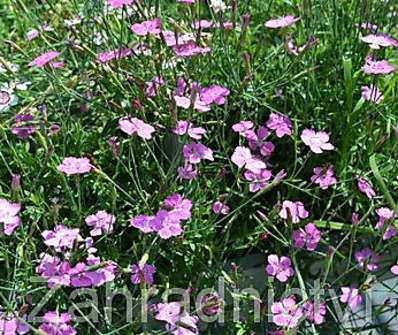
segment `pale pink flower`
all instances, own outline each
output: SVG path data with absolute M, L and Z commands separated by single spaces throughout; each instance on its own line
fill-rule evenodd
M 3 228 L 4 234 L 7 236 L 11 236 L 14 231 L 21 223 L 21 219 L 18 215 L 21 209 L 21 204 L 19 203 L 14 203 L 10 202 L 5 199 L 0 199 L 0 223 L 3 223 L 4 227 Z
M 226 215 L 229 213 L 230 209 L 225 203 L 224 205 L 221 201 L 217 201 L 213 203 L 212 208 L 212 209 L 215 214 L 219 214 Z
M 198 172 L 195 166 L 196 165 L 190 164 L 186 162 L 183 166 L 178 167 L 177 171 L 178 175 L 178 178 L 185 180 L 191 180 L 195 179 L 198 175 Z
M 186 161 L 191 164 L 199 164 L 201 160 L 205 160 L 214 161 L 213 155 L 213 151 L 211 149 L 200 143 L 192 143 L 194 142 L 187 144 L 184 145 L 183 150 L 183 156 Z
M 308 217 L 309 215 L 308 211 L 305 210 L 303 203 L 299 201 L 295 202 L 288 200 L 283 201 L 281 212 L 280 210 L 279 215 L 282 219 L 288 220 L 286 219 L 291 219 L 292 223 L 299 223 L 300 219 L 304 219 Z
M 289 118 L 281 114 L 274 113 L 270 113 L 269 119 L 266 124 L 267 127 L 272 130 L 275 130 L 276 135 L 279 139 L 286 135 L 289 136 L 292 134 L 292 124 Z
M 59 56 L 60 54 L 60 52 L 54 51 L 51 51 L 44 53 L 35 58 L 35 59 L 28 64 L 29 67 L 35 66 L 39 68 L 43 67 L 53 59 Z
M 323 150 L 333 150 L 334 146 L 330 143 L 329 142 L 329 135 L 323 131 L 317 132 L 315 130 L 311 129 L 304 129 L 301 134 L 301 138 L 306 145 L 310 147 L 311 151 L 318 154 L 323 152 Z
M 153 97 L 157 95 L 158 94 L 161 87 L 164 86 L 165 82 L 162 77 L 158 76 L 157 76 L 146 82 L 146 91 L 145 93 L 146 97 Z
M 369 47 L 373 49 L 378 49 L 381 47 L 390 47 L 388 46 L 398 47 L 398 41 L 390 36 L 387 35 L 383 33 L 378 33 L 376 34 L 371 34 L 361 37 L 361 41 L 367 44 L 369 44 Z
M 394 265 L 393 265 L 390 270 L 394 275 L 398 276 L 398 263 Z
M 212 50 L 208 47 L 202 47 L 198 46 L 195 42 L 190 42 L 183 44 L 179 44 L 172 47 L 174 52 L 177 57 L 185 58 L 195 56 L 193 55 L 204 54 L 208 53 Z
M 293 24 L 299 20 L 300 18 L 295 17 L 291 15 L 286 15 L 288 16 L 277 17 L 279 18 L 269 20 L 264 23 L 265 27 L 273 29 L 278 28 L 282 28 L 287 27 Z
M 378 262 L 380 261 L 380 256 L 379 256 L 373 252 L 370 248 L 365 248 L 363 249 L 354 253 L 354 255 L 355 259 L 363 270 L 373 272 L 377 271 L 379 268 Z
M 124 117 L 119 120 L 119 128 L 124 132 L 129 135 L 132 135 L 136 133 L 137 135 L 138 136 L 144 139 L 148 140 L 152 138 L 152 133 L 154 133 L 156 129 L 152 126 L 137 118 L 133 117 L 130 118 Z
M 178 135 L 183 135 L 188 134 L 189 137 L 198 140 L 200 140 L 205 133 L 206 135 L 206 131 L 204 128 L 200 127 L 194 127 L 193 124 L 187 121 L 179 120 L 181 121 L 177 121 L 177 124 L 175 129 L 173 129 L 173 132 Z
M 362 70 L 365 74 L 376 75 L 389 74 L 395 71 L 397 69 L 387 61 L 385 60 L 375 61 L 369 58 L 367 58 L 365 64 L 362 68 Z
M 240 121 L 240 122 L 233 125 L 232 128 L 233 131 L 238 133 L 243 136 L 246 137 L 247 132 L 251 130 L 252 129 L 254 125 L 252 121 Z
M 379 104 L 384 98 L 384 96 L 380 90 L 375 86 L 373 85 L 369 85 L 371 86 L 362 86 L 361 88 L 361 92 L 362 98 L 366 101 L 370 101 L 376 103 L 374 104 Z
M 310 223 L 306 225 L 304 229 L 295 230 L 294 229 L 292 239 L 293 237 L 293 243 L 294 247 L 298 248 L 302 248 L 306 246 L 307 251 L 314 251 L 316 248 L 318 244 L 321 239 L 321 233 L 313 223 Z
M 172 325 L 175 325 L 180 315 L 181 311 L 181 307 L 179 303 L 177 302 L 171 302 L 169 303 L 160 303 L 156 305 L 157 312 L 155 316 L 156 321 L 157 320 L 164 321 Z
M 204 102 L 207 105 L 215 104 L 218 105 L 223 105 L 225 102 L 225 98 L 230 95 L 230 90 L 226 88 L 219 85 L 211 85 L 210 87 L 206 87 L 201 89 L 200 92 L 200 100 Z
M 306 319 L 316 325 L 320 325 L 320 324 L 324 323 L 325 319 L 326 311 L 326 306 L 325 304 L 321 302 L 317 303 L 306 302 L 303 306 L 306 315 Z
M 85 219 L 86 224 L 91 227 L 93 227 L 93 228 L 90 232 L 91 237 L 92 236 L 99 236 L 103 234 L 108 234 L 112 232 L 113 230 L 113 226 L 116 220 L 115 216 L 111 214 L 109 214 L 105 211 L 101 210 L 96 213 L 89 216 Z
M 134 24 L 130 27 L 131 31 L 137 35 L 141 36 L 145 36 L 149 34 L 153 34 L 156 35 L 160 33 L 160 20 L 159 18 L 155 18 L 147 21 L 143 21 L 142 23 L 136 23 Z
M 273 321 L 277 326 L 286 327 L 289 329 L 294 328 L 299 324 L 300 320 L 304 315 L 303 308 L 296 304 L 294 297 L 286 298 L 279 302 L 274 302 L 271 306 L 271 311 L 273 315 Z
M 138 215 L 130 219 L 130 225 L 135 228 L 139 229 L 141 231 L 146 234 L 155 231 L 155 229 L 152 223 L 154 216 L 140 215 Z
M 252 156 L 250 149 L 249 149 L 245 147 L 240 146 L 236 147 L 234 152 L 232 156 L 231 157 L 231 161 L 240 168 L 244 167 L 248 170 L 253 172 L 257 174 L 261 172 L 261 170 L 266 168 L 266 164 L 262 161 Z
M 269 185 L 269 180 L 271 179 L 272 175 L 272 174 L 269 170 L 265 169 L 260 169 L 259 173 L 255 173 L 249 170 L 245 171 L 244 176 L 245 180 L 249 181 L 250 182 L 249 187 L 249 191 L 253 193 L 254 193 L 263 189 L 268 185 Z
M 132 54 L 132 50 L 129 48 L 123 48 L 121 49 L 111 50 L 102 52 L 96 55 L 96 61 L 100 63 L 106 63 L 112 60 L 124 58 L 129 56 Z
M 40 32 L 36 29 L 31 29 L 33 30 L 28 31 L 26 35 L 27 40 L 30 41 L 37 37 L 38 37 L 39 33 Z
M 79 228 L 75 228 L 71 229 L 63 225 L 56 225 L 54 230 L 46 230 L 42 232 L 42 236 L 45 241 L 44 242 L 47 246 L 54 247 L 55 251 L 59 252 L 64 251 L 67 249 L 71 249 L 74 247 L 75 243 L 79 242 L 83 240 L 79 233 L 80 232 Z
M 68 157 L 64 158 L 61 164 L 57 166 L 57 170 L 67 175 L 82 174 L 90 172 L 92 168 L 92 166 L 89 159 L 84 157 L 82 158 L 71 157 Z
M 353 310 L 362 303 L 362 298 L 360 294 L 359 295 L 359 290 L 355 288 L 345 287 L 341 287 L 342 294 L 340 297 L 340 301 L 344 303 L 347 303 L 349 307 Z

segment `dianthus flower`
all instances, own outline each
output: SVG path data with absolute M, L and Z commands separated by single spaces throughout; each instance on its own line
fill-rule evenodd
M 278 28 L 284 28 L 289 26 L 292 25 L 300 19 L 291 15 L 285 15 L 287 16 L 277 17 L 279 18 L 269 20 L 264 23 L 265 27 L 273 29 Z
M 304 129 L 301 134 L 301 138 L 304 143 L 305 144 L 310 147 L 311 151 L 315 153 L 319 154 L 323 152 L 323 150 L 333 150 L 334 146 L 330 143 L 329 142 L 329 135 L 323 131 L 317 132 L 315 130 L 311 129 Z
M 152 138 L 152 133 L 154 133 L 156 129 L 152 126 L 139 119 L 134 117 L 130 118 L 124 117 L 119 120 L 119 128 L 124 132 L 129 135 L 132 135 L 136 133 L 137 135 L 138 136 L 144 139 L 148 140 Z
M 292 134 L 292 124 L 289 118 L 281 114 L 273 113 L 271 113 L 267 122 L 266 125 L 269 129 L 274 130 L 278 138 L 281 138 L 286 135 L 289 136 Z
M 113 230 L 113 225 L 115 222 L 115 216 L 106 212 L 101 210 L 96 213 L 89 216 L 85 219 L 86 224 L 91 227 L 93 227 L 93 228 L 90 232 L 91 237 L 92 236 L 99 236 L 99 235 L 111 233 Z
M 365 271 L 375 272 L 379 269 L 379 265 L 378 263 L 380 260 L 380 256 L 379 256 L 373 252 L 370 248 L 365 248 L 361 250 L 356 252 L 355 252 L 354 256 L 356 261 L 357 261 L 361 268 Z
M 314 251 L 316 248 L 318 244 L 321 239 L 321 233 L 313 223 L 310 223 L 305 226 L 304 231 L 303 229 L 295 230 L 293 232 L 293 243 L 294 247 L 298 248 L 302 248 L 307 247 L 305 248 L 309 251 Z
M 87 173 L 91 171 L 92 167 L 88 158 L 65 157 L 60 165 L 58 165 L 57 170 L 67 175 L 82 174 Z
M 340 301 L 344 303 L 347 303 L 349 307 L 353 310 L 362 303 L 362 298 L 360 294 L 359 295 L 359 290 L 355 288 L 345 287 L 341 287 L 342 294 L 340 297 Z
M 156 269 L 154 265 L 149 264 L 145 264 L 141 265 L 140 263 L 138 264 L 134 264 L 130 267 L 131 273 L 131 280 L 133 284 L 137 284 L 144 283 L 150 285 L 152 285 L 154 281 L 153 276 L 156 271 Z
M 311 182 L 312 182 L 319 185 L 321 189 L 325 190 L 329 188 L 331 186 L 336 184 L 337 182 L 336 177 L 335 179 L 334 173 L 331 167 L 327 166 L 329 167 L 324 168 L 320 167 L 315 167 L 313 170 L 314 174 L 311 178 Z
M 376 194 L 374 190 L 370 184 L 363 178 L 362 177 L 358 177 L 357 180 L 357 184 L 359 191 L 363 193 L 370 199 L 372 199 Z
M 280 258 L 276 255 L 269 255 L 268 258 L 268 263 L 266 267 L 266 271 L 268 275 L 276 277 L 280 282 L 285 282 L 287 281 L 289 277 L 293 276 L 294 274 L 293 268 L 291 266 L 291 262 L 290 258 L 283 256 L 280 257 Z
M 303 203 L 299 201 L 295 202 L 293 202 L 289 200 L 285 200 L 282 204 L 282 208 L 280 212 L 279 211 L 279 216 L 285 220 L 290 219 L 292 220 L 292 223 L 299 223 L 300 219 L 304 219 L 308 217 L 309 213 L 305 209 Z
M 4 227 L 3 228 L 4 234 L 7 236 L 11 236 L 14 231 L 21 223 L 21 219 L 18 215 L 21 209 L 21 204 L 19 203 L 14 203 L 10 202 L 5 199 L 0 198 L 0 223 L 3 223 Z
M 294 328 L 298 325 L 300 320 L 304 315 L 303 308 L 297 305 L 296 300 L 292 297 L 288 297 L 290 298 L 286 298 L 279 302 L 274 302 L 271 306 L 271 311 L 273 315 L 273 321 L 276 325 L 289 328 L 289 329 Z

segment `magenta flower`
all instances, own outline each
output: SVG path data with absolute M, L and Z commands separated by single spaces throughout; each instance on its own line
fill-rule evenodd
M 15 135 L 21 139 L 25 139 L 27 138 L 36 131 L 36 129 L 33 122 L 33 115 L 29 114 L 17 114 L 14 118 L 14 122 L 11 129 L 11 132 Z
M 101 210 L 102 211 L 99 211 L 95 214 L 88 216 L 85 220 L 86 224 L 91 227 L 93 227 L 93 228 L 90 232 L 91 237 L 92 236 L 99 236 L 103 234 L 108 234 L 112 232 L 113 230 L 113 224 L 114 224 L 116 220 L 115 216 L 106 212 Z
M 64 158 L 61 164 L 57 166 L 57 170 L 67 175 L 82 174 L 87 173 L 91 171 L 92 167 L 88 158 L 87 158 L 65 157 L 67 158 Z
M 269 180 L 271 179 L 272 175 L 272 174 L 269 170 L 265 169 L 261 169 L 258 173 L 255 173 L 249 170 L 245 171 L 244 176 L 245 180 L 249 181 L 249 191 L 253 193 L 257 192 L 263 189 L 269 184 Z
M 324 323 L 325 319 L 326 312 L 326 308 L 325 304 L 320 302 L 321 303 L 315 304 L 317 303 L 305 302 L 303 306 L 306 315 L 306 319 L 316 325 L 320 325 L 320 324 Z
M 334 175 L 334 173 L 331 167 L 327 166 L 326 168 L 319 167 L 315 167 L 313 170 L 314 174 L 311 178 L 311 182 L 312 182 L 319 185 L 321 189 L 325 190 L 329 188 L 331 186 L 337 183 L 337 181 Z
M 178 4 L 179 3 L 190 4 L 194 4 L 196 0 L 176 0 Z
M 23 322 L 18 320 L 18 319 L 14 316 L 18 314 L 18 311 L 11 312 L 7 313 L 2 311 L 0 311 L 0 334 L 5 335 L 20 335 L 27 334 L 31 330 L 29 326 Z M 23 315 L 22 318 L 26 320 L 26 315 Z
M 35 66 L 39 68 L 43 67 L 47 64 L 53 59 L 59 56 L 60 54 L 60 52 L 54 51 L 50 51 L 45 53 L 44 53 L 35 58 L 35 59 L 28 64 L 29 67 Z
M 361 177 L 357 177 L 357 184 L 359 191 L 363 193 L 370 199 L 377 195 L 376 194 L 374 190 L 370 184 L 363 178 Z
M 271 113 L 267 122 L 266 125 L 268 128 L 275 131 L 278 138 L 281 138 L 286 135 L 289 136 L 292 134 L 292 124 L 289 118 L 281 114 L 273 113 Z
M 254 172 L 252 173 L 258 174 L 262 171 L 261 170 L 266 168 L 266 164 L 262 161 L 252 156 L 250 149 L 249 149 L 245 147 L 239 146 L 237 147 L 236 147 L 234 152 L 232 156 L 231 157 L 231 161 L 240 168 L 244 167 L 248 170 Z
M 129 48 L 125 48 L 121 49 L 111 50 L 103 52 L 102 52 L 96 55 L 96 61 L 100 63 L 106 63 L 112 60 L 124 58 L 129 56 L 132 54 L 132 50 Z
M 143 265 L 139 264 L 133 264 L 130 268 L 132 274 L 131 275 L 131 279 L 132 283 L 136 285 L 137 284 L 144 283 L 150 285 L 152 285 L 154 281 L 153 276 L 156 271 L 156 267 L 154 265 L 146 264 Z
M 397 234 L 396 229 L 394 225 L 390 224 L 389 226 L 388 224 L 382 236 L 383 240 L 388 240 L 395 236 Z
M 206 130 L 204 128 L 198 127 L 194 127 L 193 124 L 187 121 L 177 121 L 177 124 L 175 129 L 173 129 L 173 132 L 178 135 L 183 135 L 188 134 L 188 136 L 194 139 L 199 140 L 201 139 L 204 134 L 206 134 Z
M 388 221 L 392 220 L 395 216 L 394 211 L 386 207 L 382 207 L 375 210 L 378 217 L 378 220 L 376 224 L 376 229 L 382 229 L 386 221 Z
M 290 219 L 293 223 L 299 223 L 300 219 L 304 219 L 308 217 L 309 215 L 308 211 L 305 210 L 303 203 L 299 201 L 295 202 L 293 202 L 289 200 L 285 200 L 282 204 L 282 208 L 279 214 L 280 217 L 286 220 Z
M 177 171 L 179 180 L 180 179 L 187 180 L 191 180 L 195 179 L 198 175 L 198 172 L 195 166 L 196 165 L 188 164 L 190 163 L 185 163 L 184 166 L 182 166 L 178 167 Z
M 355 259 L 363 270 L 366 271 L 374 272 L 378 270 L 379 268 L 378 262 L 380 261 L 380 256 L 379 256 L 373 252 L 370 248 L 365 248 L 363 249 L 354 253 L 354 255 Z
M 385 34 L 381 33 L 376 33 L 378 34 L 371 34 L 361 37 L 361 41 L 369 45 L 370 48 L 374 49 L 378 49 L 381 47 L 390 47 L 388 46 L 398 47 L 398 41 L 395 39 Z
M 129 135 L 132 135 L 136 133 L 137 135 L 138 136 L 144 139 L 148 140 L 152 138 L 152 133 L 154 133 L 156 129 L 152 126 L 139 119 L 134 117 L 130 118 L 125 117 L 120 119 L 119 120 L 119 128 L 125 133 Z
M 300 19 L 291 15 L 286 15 L 288 16 L 277 17 L 279 18 L 269 20 L 264 23 L 266 24 L 264 24 L 266 28 L 276 29 L 277 28 L 284 28 L 294 24 L 296 22 Z
M 201 160 L 205 160 L 214 161 L 213 155 L 213 151 L 211 149 L 200 143 L 192 143 L 194 142 L 187 144 L 184 145 L 183 150 L 183 156 L 186 161 L 191 164 L 199 164 Z
M 375 61 L 367 57 L 365 65 L 361 68 L 364 73 L 367 74 L 374 75 L 389 74 L 395 71 L 396 70 L 394 66 L 389 63 L 385 60 Z
M 60 313 L 53 311 L 49 311 L 51 312 L 46 312 L 43 318 L 45 322 L 40 325 L 39 330 L 45 334 L 52 335 L 73 335 L 77 334 L 76 330 L 70 325 L 72 318 L 69 313 L 64 313 L 58 314 Z
M 304 129 L 301 134 L 301 138 L 304 143 L 305 144 L 310 147 L 311 151 L 319 154 L 323 152 L 323 150 L 333 150 L 334 146 L 333 145 L 329 143 L 329 135 L 323 131 L 317 132 L 315 130 L 311 129 Z
M 225 102 L 225 97 L 226 97 L 230 94 L 230 90 L 224 87 L 217 85 L 210 85 L 212 86 L 206 88 L 202 88 L 200 92 L 200 100 L 204 102 L 207 105 L 215 104 L 218 105 L 223 105 Z
M 228 206 L 224 204 L 220 201 L 213 202 L 212 209 L 215 214 L 219 214 L 226 215 L 228 214 L 230 210 L 229 206 Z
M 136 1 L 134 0 L 107 0 L 108 5 L 114 9 L 123 7 L 125 5 L 127 6 L 132 4 Z
M 303 248 L 306 246 L 307 251 L 314 251 L 316 248 L 318 244 L 321 239 L 321 233 L 313 223 L 310 223 L 305 226 L 304 231 L 303 229 L 295 230 L 293 232 L 293 243 L 294 247 L 299 248 Z
M 288 329 L 294 328 L 299 324 L 300 320 L 304 315 L 303 308 L 297 305 L 294 297 L 286 298 L 279 302 L 274 302 L 271 306 L 271 311 L 273 315 L 273 323 L 279 326 L 290 328 Z
M 44 242 L 47 246 L 52 247 L 58 252 L 61 252 L 68 249 L 73 249 L 75 242 L 79 242 L 83 240 L 79 233 L 80 232 L 79 228 L 70 229 L 63 225 L 56 225 L 54 230 L 47 230 L 43 231 L 41 235 L 45 241 Z
M 375 86 L 373 85 L 369 85 L 371 86 L 362 86 L 361 88 L 361 92 L 362 98 L 366 101 L 370 101 L 376 103 L 374 104 L 379 104 L 384 98 L 384 96 L 380 90 Z
M 130 225 L 133 227 L 138 229 L 144 233 L 149 233 L 155 231 L 155 229 L 152 224 L 152 222 L 154 218 L 154 216 L 139 215 L 130 219 Z
M 14 231 L 21 223 L 21 219 L 18 215 L 21 209 L 21 204 L 19 203 L 14 203 L 10 202 L 5 199 L 0 198 L 0 223 L 3 223 L 4 227 L 3 228 L 4 234 L 7 236 L 11 236 Z
M 342 290 L 342 294 L 340 297 L 340 301 L 344 303 L 347 303 L 349 307 L 353 310 L 357 308 L 362 302 L 362 297 L 359 293 L 359 290 L 355 288 L 346 287 L 342 287 L 341 290 Z
M 157 314 L 155 315 L 155 319 L 158 320 L 167 322 L 168 324 L 175 325 L 175 324 L 179 318 L 180 313 L 181 311 L 181 307 L 179 303 L 177 302 L 172 302 L 168 303 L 160 303 L 156 305 L 157 310 Z
M 141 23 L 136 23 L 134 24 L 130 27 L 131 31 L 137 35 L 141 36 L 145 36 L 151 34 L 158 35 L 160 32 L 160 20 L 159 18 L 155 18 L 152 20 L 145 21 Z
M 289 277 L 293 276 L 294 274 L 293 268 L 291 266 L 291 262 L 290 258 L 284 256 L 278 257 L 278 256 L 274 254 L 268 256 L 268 264 L 266 267 L 266 271 L 268 275 L 276 277 L 280 282 L 285 282 L 287 281 Z

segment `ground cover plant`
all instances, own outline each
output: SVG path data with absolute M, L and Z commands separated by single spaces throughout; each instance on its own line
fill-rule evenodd
M 331 1 L 199 0 L 0 0 L 0 334 L 175 334 L 377 334 L 396 334 L 398 259 L 397 255 L 398 199 L 398 103 L 397 95 L 398 39 L 397 1 L 363 0 Z M 372 296 L 377 285 L 384 287 L 389 297 L 374 305 Z M 252 274 L 249 262 L 260 258 L 260 270 Z

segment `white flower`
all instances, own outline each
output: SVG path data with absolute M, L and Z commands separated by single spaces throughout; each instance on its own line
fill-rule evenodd
M 210 6 L 213 10 L 216 13 L 225 11 L 227 7 L 223 1 L 224 0 L 211 0 L 211 2 Z

